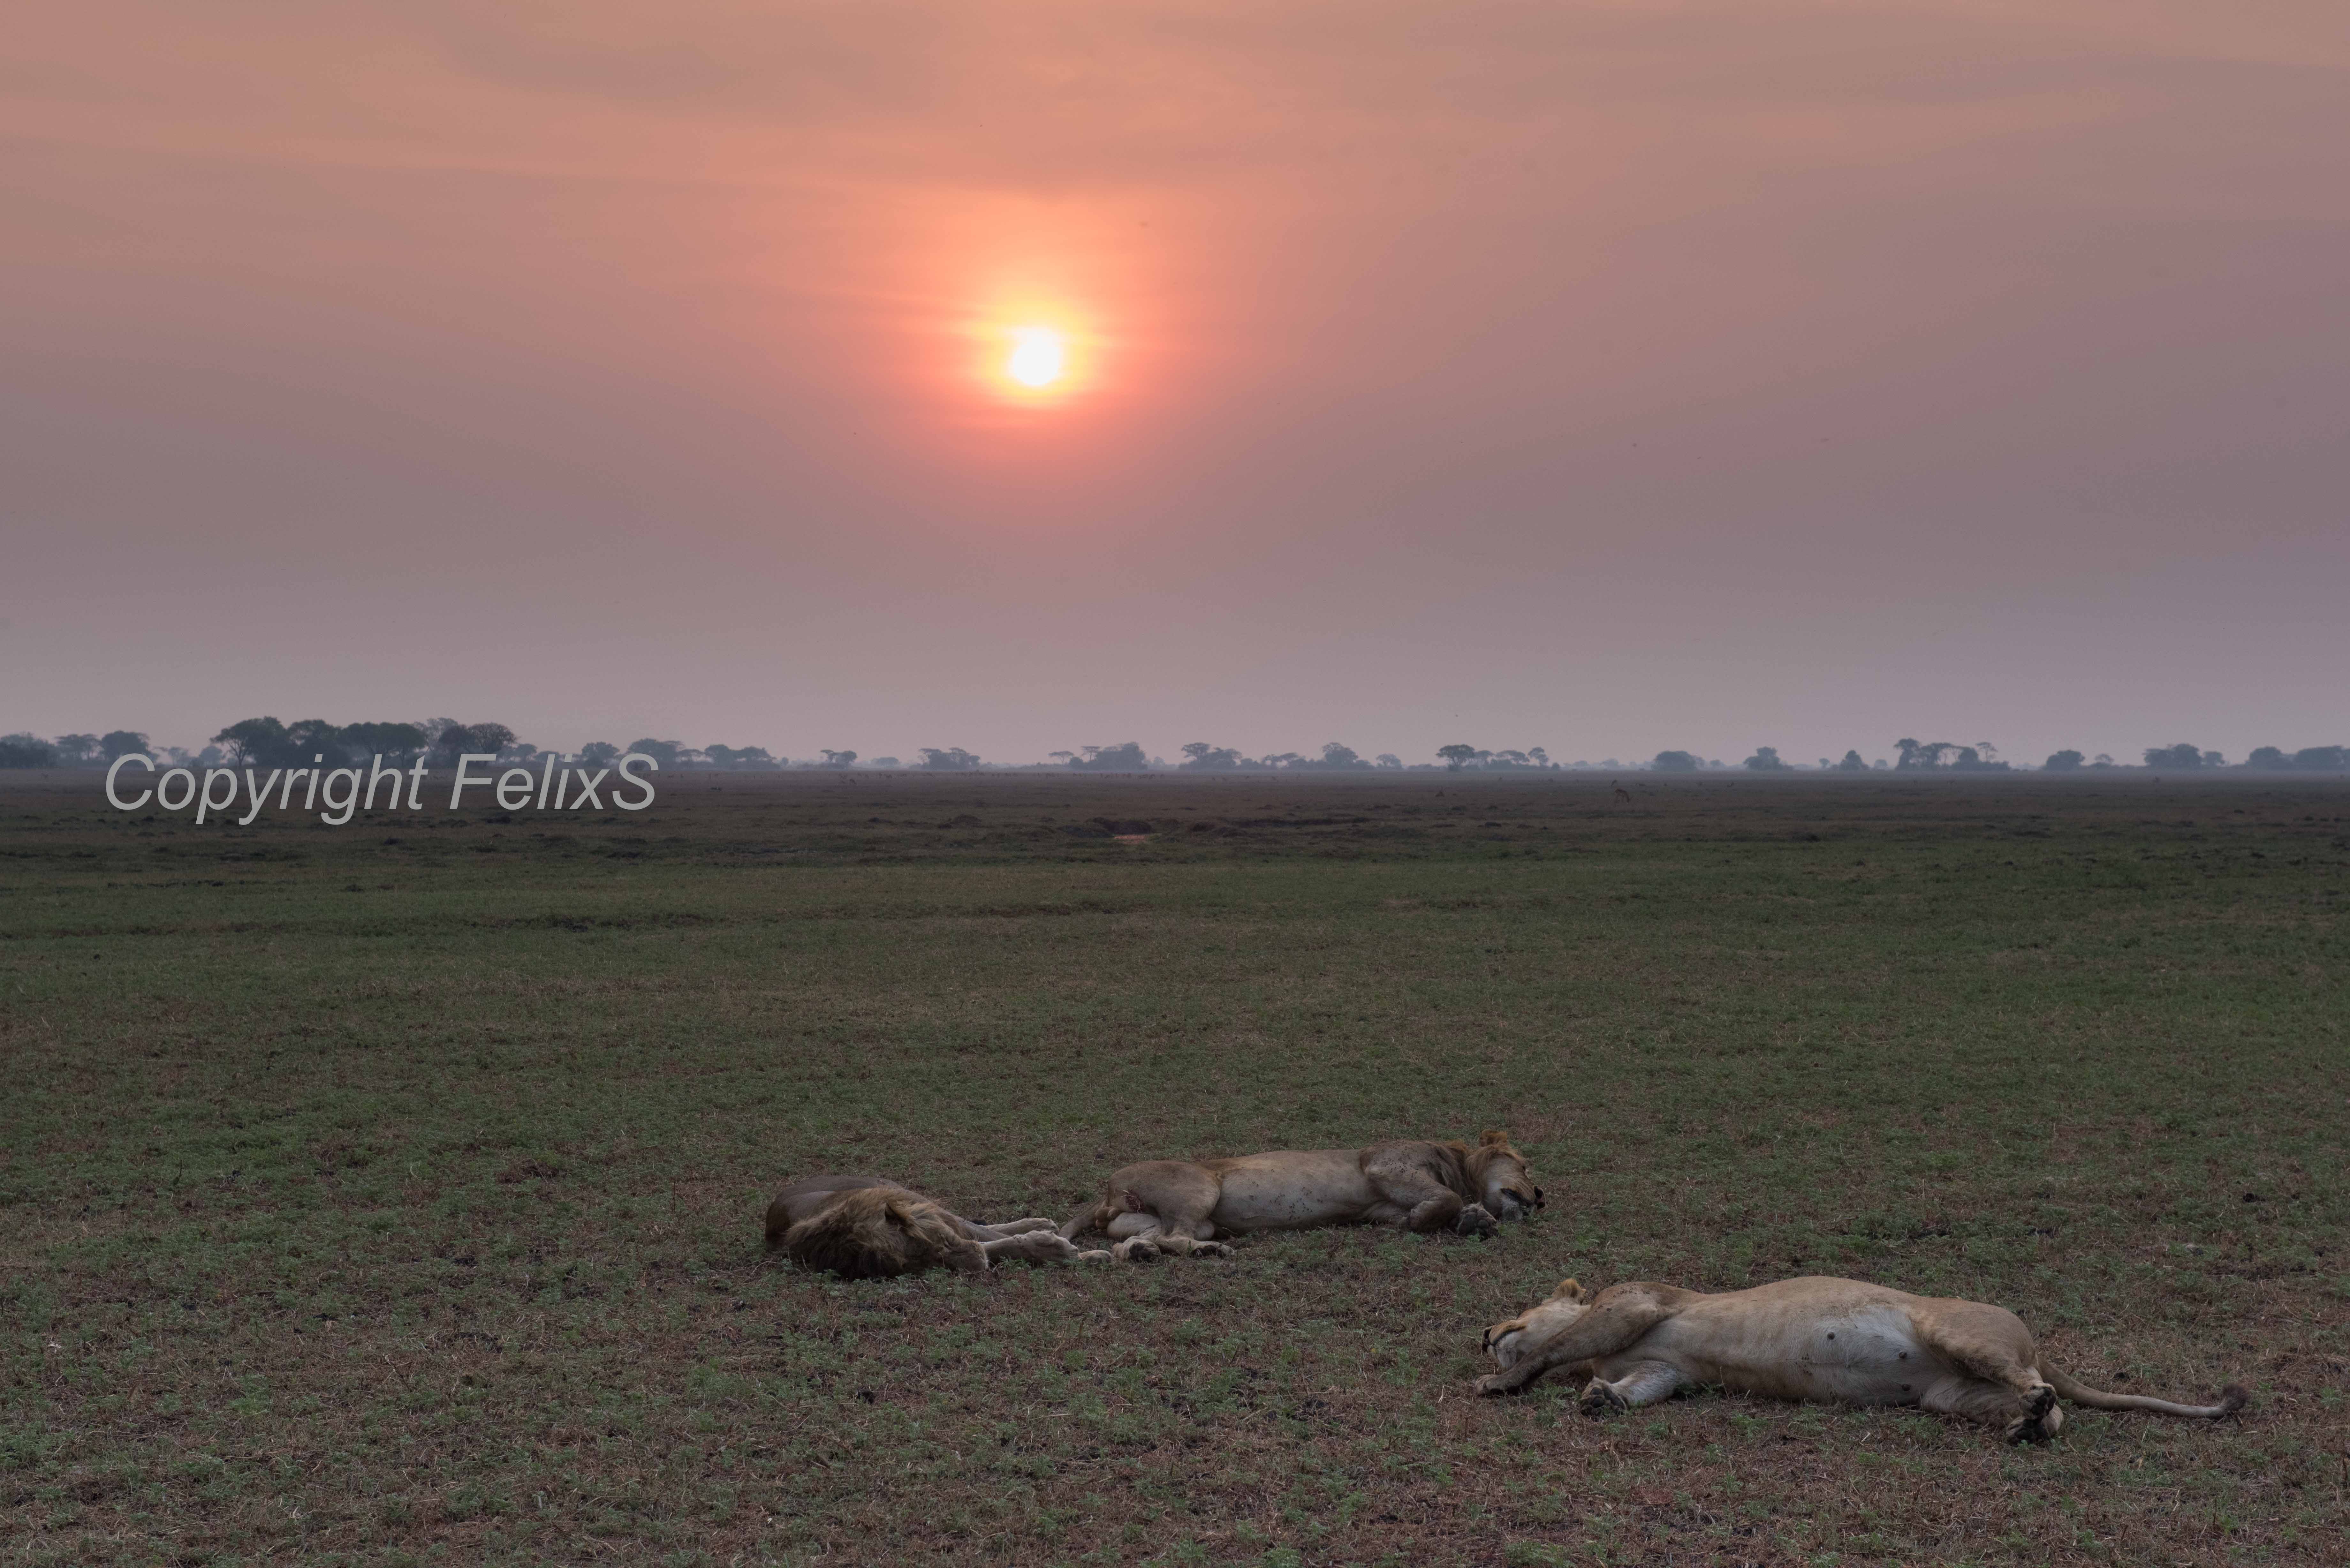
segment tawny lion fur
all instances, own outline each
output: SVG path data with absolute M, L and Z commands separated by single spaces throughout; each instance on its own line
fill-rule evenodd
M 770 1204 L 764 1223 L 767 1248 L 782 1250 L 795 1262 L 851 1279 L 879 1278 L 943 1267 L 958 1272 L 983 1272 L 1006 1258 L 1040 1262 L 1106 1258 L 1107 1252 L 1083 1253 L 1055 1232 L 1052 1220 L 1038 1216 L 990 1227 L 961 1218 L 933 1199 L 885 1178 L 829 1176 L 806 1177 L 785 1187 Z
M 1060 1227 L 1064 1239 L 1098 1231 L 1118 1240 L 1113 1255 L 1139 1262 L 1159 1253 L 1222 1255 L 1216 1235 L 1342 1224 L 1385 1224 L 1423 1232 L 1450 1229 L 1463 1234 L 1492 1235 L 1500 1219 L 1517 1217 L 1543 1206 L 1543 1195 L 1505 1132 L 1490 1129 L 1475 1144 L 1390 1139 L 1364 1148 L 1274 1151 L 1218 1159 L 1147 1161 L 1125 1167 L 1110 1176 L 1102 1199 Z
M 1520 1391 L 1554 1368 L 1586 1381 L 1579 1400 L 1585 1414 L 1599 1416 L 1662 1400 L 1684 1386 L 1706 1385 L 1782 1398 L 1879 1406 L 1916 1406 L 1998 1428 L 2012 1441 L 2045 1440 L 2064 1424 L 2059 1397 L 2090 1408 L 2138 1411 L 2212 1420 L 2245 1408 L 2251 1397 L 2242 1386 L 2230 1384 L 2215 1405 L 2198 1406 L 2092 1389 L 2046 1363 L 2020 1318 L 1998 1306 L 1956 1299 L 1928 1298 L 1848 1279 L 1806 1276 L 1737 1292 L 1709 1294 L 1651 1282 L 1625 1282 L 1596 1293 L 1567 1279 L 1543 1303 L 1485 1330 L 1483 1344 L 1503 1370 L 1480 1378 L 1475 1389 L 1485 1396 Z

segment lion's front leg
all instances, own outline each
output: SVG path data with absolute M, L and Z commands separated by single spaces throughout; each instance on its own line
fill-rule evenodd
M 1501 1230 L 1499 1220 L 1481 1203 L 1466 1203 L 1461 1206 L 1451 1220 L 1451 1227 L 1457 1233 L 1464 1235 L 1491 1236 L 1498 1235 Z
M 1045 1230 L 1030 1231 L 986 1241 L 980 1244 L 991 1265 L 1011 1261 L 1019 1261 L 1042 1263 L 1074 1261 L 1079 1255 L 1077 1247 L 1059 1236 L 1056 1229 L 1048 1226 Z
M 1661 1361 L 1644 1361 L 1619 1377 L 1611 1380 L 1596 1373 L 1578 1397 L 1578 1407 L 1586 1417 L 1599 1417 L 1648 1406 L 1669 1397 L 1688 1381 L 1678 1367 Z
M 1592 1305 L 1550 1339 L 1528 1350 L 1509 1368 L 1480 1378 L 1474 1387 L 1479 1395 L 1491 1396 L 1521 1391 L 1552 1368 L 1601 1361 L 1629 1350 L 1652 1328 L 1676 1313 L 1639 1285 L 1618 1285 L 1602 1292 Z
M 1378 1146 L 1366 1153 L 1361 1169 L 1378 1199 L 1363 1213 L 1368 1222 L 1398 1224 L 1418 1233 L 1432 1233 L 1449 1229 L 1464 1235 L 1492 1235 L 1499 1231 L 1499 1221 L 1482 1204 L 1463 1197 L 1437 1179 L 1423 1159 L 1394 1146 Z
M 1448 1230 L 1461 1235 L 1486 1237 L 1499 1234 L 1500 1220 L 1481 1203 L 1468 1202 L 1449 1190 L 1440 1189 L 1408 1209 L 1399 1204 L 1380 1206 L 1382 1210 L 1399 1210 L 1401 1218 L 1392 1222 L 1418 1233 L 1432 1233 Z
M 1366 1222 L 1395 1225 L 1422 1234 L 1455 1228 L 1465 1234 L 1489 1234 L 1498 1228 L 1483 1207 L 1466 1203 L 1462 1198 L 1418 1169 L 1387 1169 L 1373 1168 L 1365 1170 L 1380 1199 L 1362 1212 Z
M 1047 1230 L 1057 1230 L 1059 1222 L 1045 1217 L 1029 1217 L 996 1223 L 987 1227 L 1001 1236 L 1011 1236 Z
M 1058 1230 L 1057 1222 L 1039 1218 L 1022 1219 L 992 1225 L 955 1216 L 953 1222 L 964 1235 L 974 1241 L 985 1242 L 1045 1230 Z

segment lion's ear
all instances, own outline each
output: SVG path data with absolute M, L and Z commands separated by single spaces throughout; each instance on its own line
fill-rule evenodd
M 1507 1146 L 1510 1140 L 1508 1133 L 1503 1129 L 1487 1129 L 1481 1134 L 1480 1142 L 1482 1146 Z
M 1553 1293 L 1553 1299 L 1566 1297 L 1586 1304 L 1596 1298 L 1596 1293 L 1581 1285 L 1576 1279 L 1571 1277 L 1561 1282 Z

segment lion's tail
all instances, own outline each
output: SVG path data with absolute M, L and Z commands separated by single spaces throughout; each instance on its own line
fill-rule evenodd
M 2188 1405 L 2144 1396 L 2116 1394 L 2097 1390 L 2079 1382 L 2056 1368 L 2043 1364 L 2039 1371 L 2063 1398 L 2086 1407 L 2108 1410 L 2136 1410 L 2188 1418 L 2218 1419 L 2245 1408 L 2251 1402 L 2249 1391 L 2240 1385 L 2230 1384 L 2223 1389 L 2219 1403 L 2208 1406 Z
M 1063 1240 L 1073 1241 L 1078 1237 L 1101 1227 L 1107 1221 L 1104 1211 L 1107 1206 L 1106 1201 L 1097 1201 L 1087 1205 L 1059 1228 L 1057 1233 Z

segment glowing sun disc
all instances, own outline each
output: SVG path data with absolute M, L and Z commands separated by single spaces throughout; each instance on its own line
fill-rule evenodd
M 1066 366 L 1066 343 L 1061 334 L 1050 328 L 1035 327 L 1022 329 L 1014 334 L 1014 347 L 1005 365 L 1005 373 L 1014 381 L 1027 388 L 1041 389 L 1062 378 Z

